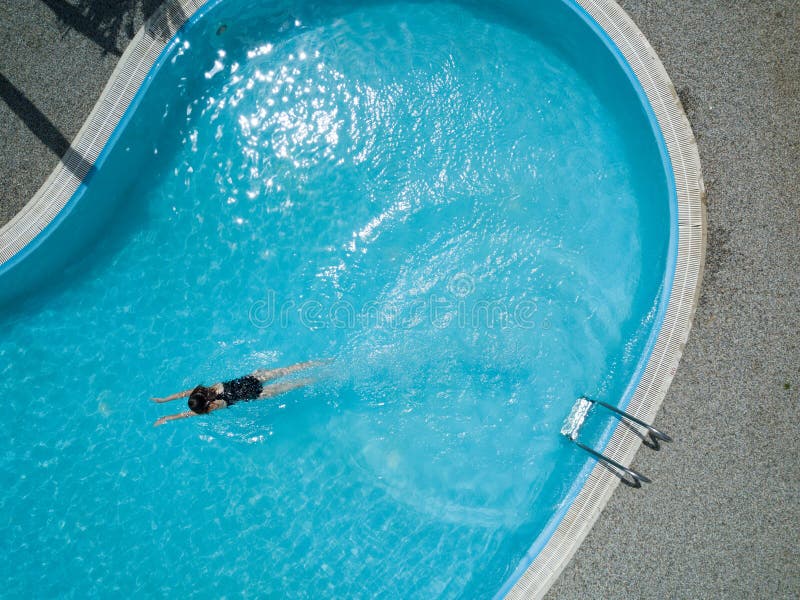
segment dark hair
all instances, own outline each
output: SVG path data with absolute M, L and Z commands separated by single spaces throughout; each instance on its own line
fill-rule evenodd
M 191 411 L 197 414 L 204 414 L 209 412 L 209 405 L 216 397 L 216 393 L 214 389 L 202 386 L 197 386 L 191 393 L 188 402 L 188 406 Z

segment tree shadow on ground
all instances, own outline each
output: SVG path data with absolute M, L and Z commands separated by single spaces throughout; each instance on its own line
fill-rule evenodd
M 120 56 L 126 44 L 136 34 L 136 29 L 162 6 L 169 3 L 161 0 L 39 0 L 51 10 L 66 27 L 84 35 L 108 53 Z M 173 9 L 168 15 L 167 24 L 180 25 L 186 16 L 177 3 L 173 3 Z M 168 26 L 162 31 L 155 31 L 150 33 L 164 37 L 172 37 Z
M 83 156 L 72 148 L 69 142 L 53 123 L 10 81 L 0 72 L 0 97 L 17 116 L 42 143 L 49 148 L 76 177 L 82 181 L 88 176 L 93 167 Z

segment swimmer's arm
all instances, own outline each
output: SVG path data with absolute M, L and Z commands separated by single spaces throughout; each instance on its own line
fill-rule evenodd
M 169 396 L 161 398 L 155 397 L 151 398 L 151 400 L 158 403 L 162 403 L 170 401 L 189 396 L 195 388 L 187 390 L 173 394 Z
M 154 424 L 154 426 L 160 426 L 169 421 L 195 416 L 198 414 L 191 411 L 186 411 L 186 412 L 170 415 L 163 417 L 159 418 Z

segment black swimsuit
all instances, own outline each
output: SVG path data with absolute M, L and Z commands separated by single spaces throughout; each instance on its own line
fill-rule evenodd
M 230 406 L 241 401 L 247 401 L 255 399 L 259 397 L 263 388 L 262 381 L 251 375 L 250 375 L 222 383 L 223 391 L 218 397 L 226 402 L 226 406 Z

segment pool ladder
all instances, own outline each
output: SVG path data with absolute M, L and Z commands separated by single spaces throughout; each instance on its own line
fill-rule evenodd
M 578 434 L 591 408 L 596 404 L 611 411 L 623 419 L 645 428 L 646 432 L 643 438 L 643 443 L 654 450 L 659 450 L 661 441 L 670 443 L 673 438 L 650 425 L 610 404 L 597 400 L 581 397 L 575 403 L 561 430 L 563 434 L 575 444 L 599 460 L 613 468 L 624 484 L 636 488 L 641 487 L 641 483 L 651 483 L 650 479 L 644 475 L 633 470 L 608 457 L 596 450 L 578 441 Z

